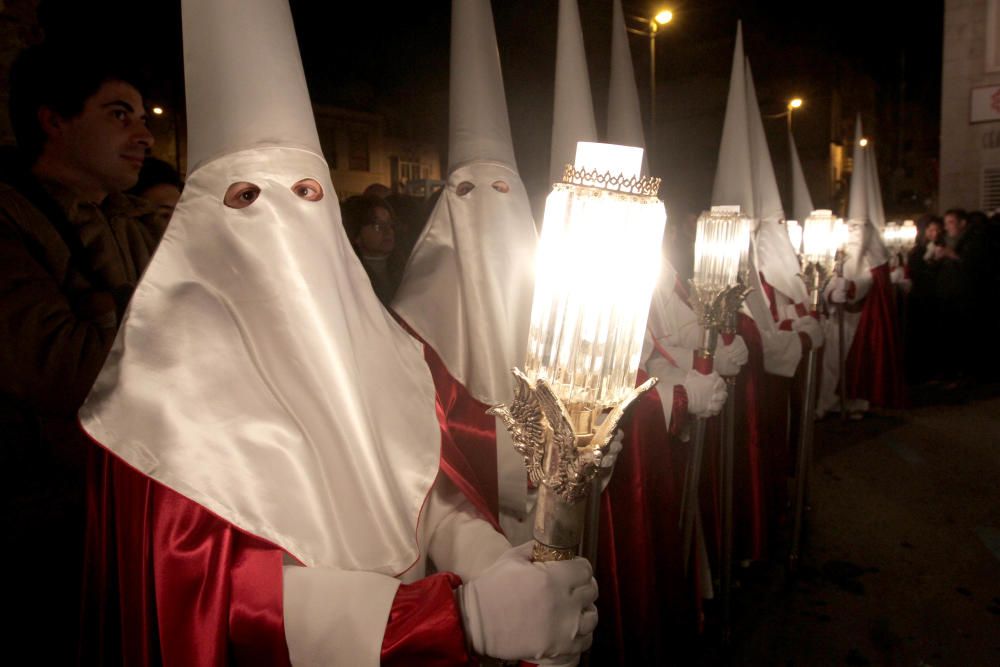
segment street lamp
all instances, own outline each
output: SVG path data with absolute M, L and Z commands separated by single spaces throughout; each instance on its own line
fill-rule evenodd
M 790 100 L 787 105 L 787 117 L 788 129 L 789 133 L 791 132 L 792 122 L 792 118 L 794 110 L 798 109 L 803 105 L 803 99 L 797 97 Z
M 655 50 L 656 38 L 660 32 L 660 28 L 671 22 L 673 18 L 673 12 L 668 9 L 661 9 L 652 18 L 634 15 L 629 15 L 630 19 L 643 27 L 642 29 L 629 27 L 626 29 L 631 33 L 648 37 L 650 50 L 650 131 L 655 133 L 655 83 L 656 79 L 655 70 Z
M 869 142 L 867 138 L 861 138 L 859 142 L 859 145 L 863 148 L 867 146 Z

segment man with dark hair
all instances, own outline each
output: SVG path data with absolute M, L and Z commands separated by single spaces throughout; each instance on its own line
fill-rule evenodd
M 83 473 L 87 449 L 75 416 L 102 366 L 113 341 L 126 304 L 163 231 L 148 204 L 120 193 L 134 184 L 153 138 L 146 126 L 142 97 L 134 83 L 106 60 L 81 49 L 63 50 L 44 45 L 24 51 L 12 69 L 10 111 L 18 144 L 17 155 L 4 165 L 0 180 L 0 466 L 4 499 L 2 532 L 5 552 L 13 557 L 20 553 L 33 576 L 10 576 L 5 598 L 16 619 L 9 635 L 38 652 L 38 662 L 67 665 L 75 658 L 83 536 Z

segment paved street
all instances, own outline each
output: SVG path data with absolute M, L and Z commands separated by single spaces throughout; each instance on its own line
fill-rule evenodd
M 802 566 L 797 577 L 790 580 L 782 567 L 756 565 L 742 570 L 732 654 L 725 656 L 708 642 L 701 661 L 705 664 L 788 665 L 906 665 L 955 666 L 1000 665 L 1000 398 L 989 398 L 958 405 L 927 407 L 845 423 L 833 419 L 819 423 L 812 506 Z

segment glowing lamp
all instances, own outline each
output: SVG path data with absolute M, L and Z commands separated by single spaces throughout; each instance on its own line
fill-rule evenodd
M 534 533 L 534 559 L 544 561 L 574 557 L 580 543 L 584 521 L 584 499 L 592 494 L 597 470 L 623 411 L 638 395 L 656 383 L 654 378 L 637 388 L 635 384 L 651 298 L 660 270 L 662 236 L 666 220 L 665 206 L 657 197 L 660 179 L 640 178 L 643 149 L 624 146 L 579 142 L 574 165 L 566 165 L 562 182 L 556 183 L 546 201 L 543 225 L 537 249 L 535 284 L 524 373 L 515 368 L 515 397 L 510 406 L 498 405 L 490 410 L 504 422 L 519 453 L 523 454 L 530 478 L 539 488 Z M 596 531 L 596 513 L 587 518 Z

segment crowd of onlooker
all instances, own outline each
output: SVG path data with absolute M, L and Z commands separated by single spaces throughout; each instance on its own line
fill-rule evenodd
M 989 216 L 979 211 L 970 213 L 958 208 L 946 211 L 942 217 L 926 215 L 917 221 L 918 235 L 916 244 L 905 259 L 912 289 L 907 299 L 901 301 L 907 360 L 908 381 L 912 384 L 939 384 L 947 390 L 962 388 L 973 382 L 990 382 L 1000 377 L 1000 357 L 992 347 L 1000 337 L 1000 232 L 1000 211 Z

